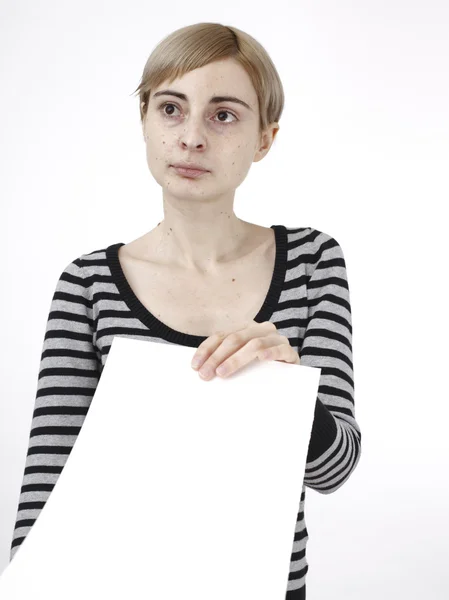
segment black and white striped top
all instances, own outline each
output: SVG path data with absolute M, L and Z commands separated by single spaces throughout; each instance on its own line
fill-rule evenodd
M 45 334 L 26 462 L 10 556 L 11 560 L 44 506 L 64 466 L 85 418 L 106 360 L 114 335 L 196 347 L 207 337 L 186 334 L 172 329 L 156 318 L 137 298 L 124 275 L 118 256 L 118 249 L 124 243 L 116 243 L 105 248 L 84 254 L 72 261 L 61 273 L 53 296 Z M 254 318 L 256 322 L 272 321 L 299 354 L 301 365 L 322 368 L 292 550 L 286 598 L 305 599 L 305 585 L 308 566 L 306 555 L 308 536 L 304 515 L 306 487 L 323 494 L 333 493 L 346 482 L 358 463 L 361 453 L 361 431 L 355 419 L 351 308 L 345 260 L 340 246 L 333 237 L 310 227 L 288 228 L 282 225 L 273 225 L 276 242 L 276 259 L 270 287 L 262 306 Z

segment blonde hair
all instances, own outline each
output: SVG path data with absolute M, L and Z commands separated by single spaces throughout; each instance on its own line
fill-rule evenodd
M 196 23 L 176 30 L 161 41 L 152 52 L 145 65 L 139 86 L 133 93 L 139 92 L 140 117 L 142 125 L 146 115 L 151 90 L 167 80 L 171 83 L 174 79 L 217 60 L 232 58 L 239 62 L 249 75 L 258 98 L 259 110 L 259 134 L 271 123 L 279 122 L 284 106 L 284 91 L 279 75 L 270 57 L 261 44 L 248 34 L 236 28 L 216 23 Z

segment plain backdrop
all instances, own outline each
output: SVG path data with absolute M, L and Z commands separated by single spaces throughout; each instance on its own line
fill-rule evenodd
M 362 458 L 348 482 L 331 496 L 308 490 L 305 515 L 309 535 L 307 600 L 334 598 L 373 600 L 398 598 L 442 600 L 449 596 L 449 543 L 448 394 L 444 374 L 448 363 L 447 277 L 449 130 L 449 4 L 441 1 L 356 0 L 241 3 L 172 2 L 24 1 L 3 0 L 0 5 L 1 233 L 2 242 L 0 424 L 0 573 L 7 565 L 22 480 L 44 334 L 52 297 L 60 272 L 73 258 L 117 242 L 129 242 L 153 228 L 163 218 L 161 190 L 148 171 L 139 117 L 138 97 L 133 96 L 149 54 L 164 36 L 185 25 L 208 21 L 237 26 L 257 39 L 267 49 L 282 79 L 287 100 L 275 142 L 265 159 L 254 164 L 236 193 L 234 209 L 238 217 L 264 226 L 313 227 L 336 238 L 345 254 L 352 309 L 356 417 L 362 431 Z

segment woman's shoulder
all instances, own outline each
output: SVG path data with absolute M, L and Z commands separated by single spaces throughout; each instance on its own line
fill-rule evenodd
M 95 271 L 104 267 L 107 263 L 107 254 L 110 248 L 123 244 L 120 242 L 116 242 L 108 245 L 104 245 L 93 249 L 89 249 L 76 255 L 73 259 L 66 263 L 61 273 L 76 274 L 84 278 L 90 275 Z
M 334 236 L 326 232 L 317 229 L 311 226 L 285 226 L 289 238 L 293 240 L 297 239 L 301 239 L 305 242 L 315 242 L 319 247 L 322 243 L 331 241 L 338 244 Z

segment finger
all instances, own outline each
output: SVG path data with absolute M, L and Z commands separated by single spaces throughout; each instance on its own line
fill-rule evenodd
M 257 358 L 267 349 L 275 346 L 288 344 L 288 340 L 276 333 L 262 337 L 252 338 L 241 348 L 227 357 L 220 363 L 214 367 L 216 375 L 226 377 L 234 373 Z
M 255 358 L 262 360 L 273 360 L 293 364 L 300 364 L 300 358 L 297 352 L 290 346 L 289 342 L 286 343 L 278 338 L 274 340 L 275 345 L 268 346 L 258 351 L 255 344 L 253 353 L 249 348 L 251 345 L 249 341 L 246 346 L 226 360 L 216 369 L 216 374 L 221 377 L 227 377 L 231 375 Z M 263 342 L 269 338 L 258 338 Z M 255 351 L 255 356 L 253 355 Z
M 275 346 L 270 348 L 263 352 L 261 358 L 262 360 L 268 359 L 283 362 L 294 364 L 300 364 L 300 359 L 299 354 L 289 345 L 283 344 L 279 344 Z M 265 356 L 266 352 L 268 352 L 268 356 Z
M 226 358 L 249 341 L 250 338 L 263 336 L 275 330 L 277 331 L 276 326 L 272 322 L 257 323 L 251 320 L 251 324 L 246 327 L 236 331 L 227 333 L 223 331 L 217 332 L 202 342 L 198 347 L 192 359 L 192 367 L 198 370 L 201 366 L 205 366 L 205 362 L 209 360 L 215 353 L 226 340 L 226 344 L 221 351 L 210 364 L 214 369 Z M 197 364 L 194 363 L 197 358 Z
M 219 346 L 227 334 L 223 331 L 219 331 L 210 336 L 199 345 L 192 358 L 191 366 L 195 369 L 199 369 L 209 357 L 212 352 Z

